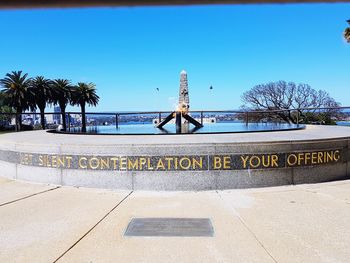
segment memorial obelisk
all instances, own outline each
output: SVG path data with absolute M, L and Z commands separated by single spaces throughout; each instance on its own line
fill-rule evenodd
M 187 75 L 186 71 L 182 70 L 180 74 L 180 78 L 179 99 L 177 109 L 169 115 L 162 121 L 156 127 L 162 129 L 165 124 L 166 124 L 174 118 L 175 118 L 176 129 L 176 133 L 182 133 L 182 130 L 188 130 L 188 124 L 190 123 L 194 125 L 197 129 L 203 127 L 203 125 L 197 121 L 188 114 L 189 112 L 190 105 L 189 104 L 189 99 L 188 84 Z M 182 121 L 182 117 L 183 118 L 187 121 Z M 186 133 L 188 132 L 183 132 Z
M 177 110 L 187 114 L 189 110 L 189 99 L 188 84 L 187 75 L 186 71 L 182 70 L 180 74 L 180 82 L 179 97 L 178 108 Z

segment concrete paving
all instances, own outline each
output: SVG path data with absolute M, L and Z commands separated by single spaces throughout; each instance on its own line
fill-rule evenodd
M 121 135 L 117 136 L 103 135 L 94 135 L 62 134 L 48 133 L 45 131 L 41 130 L 2 134 L 0 137 L 0 144 L 2 149 L 15 149 L 17 145 L 26 145 L 28 149 L 33 146 L 39 147 L 45 146 L 49 143 L 53 150 L 58 147 L 69 146 L 73 152 L 75 147 L 84 148 L 84 147 L 99 146 L 107 148 L 114 147 L 118 145 L 124 146 L 127 145 L 157 145 L 167 147 L 173 144 L 191 144 L 214 143 L 218 144 L 237 143 L 250 143 L 255 142 L 257 143 L 270 142 L 314 140 L 318 140 L 346 138 L 350 136 L 350 128 L 343 126 L 307 125 L 306 129 L 300 130 L 265 132 L 233 133 L 214 134 L 193 134 L 171 135 Z
M 0 262 L 345 262 L 350 262 L 350 180 L 318 184 L 237 190 L 196 192 L 128 192 L 65 187 L 15 182 L 0 177 L 0 245 Z M 123 236 L 131 218 L 151 218 L 167 217 L 172 218 L 210 218 L 214 229 L 214 237 L 129 237 Z
M 57 186 L 38 184 L 24 184 L 20 182 L 1 177 L 0 178 L 0 184 L 1 188 L 0 199 L 0 206 L 23 199 L 42 193 L 46 191 L 49 191 L 57 188 Z

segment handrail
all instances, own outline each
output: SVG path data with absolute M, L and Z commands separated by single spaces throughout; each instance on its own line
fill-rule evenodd
M 198 114 L 200 119 L 200 123 L 202 126 L 205 117 L 214 117 L 221 119 L 221 114 L 224 120 L 230 120 L 235 119 L 240 120 L 247 125 L 251 122 L 267 118 L 279 119 L 288 123 L 295 123 L 299 128 L 299 124 L 304 122 L 305 117 L 308 118 L 304 113 L 308 111 L 313 111 L 312 114 L 319 114 L 326 110 L 332 113 L 338 113 L 332 117 L 334 117 L 338 120 L 340 120 L 341 116 L 346 117 L 346 120 L 349 120 L 350 110 L 350 106 L 344 106 L 340 107 L 320 107 L 281 109 L 249 110 L 195 110 L 189 111 L 189 113 Z M 42 129 L 48 128 L 52 125 L 57 125 L 62 124 L 64 128 L 71 132 L 71 127 L 75 128 L 83 123 L 80 118 L 85 118 L 90 117 L 89 124 L 97 125 L 103 119 L 102 116 L 111 116 L 112 120 L 108 117 L 107 119 L 110 124 L 115 124 L 116 129 L 118 129 L 120 124 L 126 123 L 130 121 L 135 121 L 140 122 L 153 120 L 151 121 L 154 122 L 156 118 L 158 124 L 159 123 L 164 120 L 165 114 L 168 115 L 176 111 L 136 111 L 132 112 L 86 112 L 84 117 L 81 112 L 65 112 L 65 115 L 60 112 L 45 112 L 44 115 L 53 115 L 53 120 L 47 123 L 47 117 L 43 121 L 40 119 Z M 31 115 L 40 116 L 41 112 L 28 112 L 18 113 L 0 112 L 0 116 L 3 116 L 0 125 L 5 125 L 3 123 L 10 125 L 15 117 L 15 130 L 19 132 L 24 121 L 20 121 L 23 117 L 28 121 L 27 117 Z M 347 110 L 348 116 L 343 111 L 342 114 L 337 114 L 342 110 Z M 79 115 L 78 119 L 72 117 L 74 115 Z M 26 124 L 34 127 L 34 123 Z M 326 120 L 320 119 L 320 124 Z M 96 116 L 96 121 L 92 116 Z M 284 112 L 288 112 L 285 114 L 280 114 Z M 197 116 L 193 115 L 191 116 L 195 118 Z M 312 121 L 311 119 L 307 121 Z
M 299 108 L 284 109 L 262 110 L 245 110 L 247 111 L 241 110 L 189 110 L 190 113 L 228 113 L 239 113 L 243 114 L 248 113 L 270 113 L 290 111 L 300 111 L 323 110 L 340 110 L 349 109 L 350 111 L 350 106 L 343 106 L 339 107 L 321 107 Z M 122 115 L 129 115 L 152 114 L 164 114 L 174 112 L 170 110 L 171 111 L 147 111 L 113 112 L 86 112 L 85 115 L 117 115 L 115 114 Z M 0 112 L 0 114 L 5 115 L 28 114 L 26 115 L 40 114 L 40 112 L 34 112 L 10 113 Z M 80 112 L 72 112 L 68 111 L 64 114 L 83 114 Z M 62 114 L 62 112 L 45 112 L 45 114 Z

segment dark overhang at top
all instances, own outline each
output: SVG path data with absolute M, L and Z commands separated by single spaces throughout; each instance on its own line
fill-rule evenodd
M 193 0 L 189 1 L 181 0 L 99 0 L 101 1 L 95 0 L 37 0 L 7 0 L 9 1 L 0 0 L 0 8 L 6 9 L 19 8 L 33 8 L 72 7 L 81 7 L 116 6 L 124 7 L 131 6 L 140 6 L 175 5 L 187 5 L 210 4 L 237 4 L 278 3 L 321 3 L 350 2 L 350 0 L 329 0 L 325 1 L 319 0 Z

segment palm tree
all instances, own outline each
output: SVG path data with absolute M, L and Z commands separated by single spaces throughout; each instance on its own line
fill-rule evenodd
M 5 96 L 4 92 L 0 92 L 0 107 L 4 106 L 5 104 Z
M 37 105 L 40 111 L 42 129 L 45 129 L 45 112 L 46 104 L 50 101 L 52 97 L 51 86 L 52 81 L 42 76 L 37 76 L 36 78 L 32 79 L 31 84 L 31 90 L 33 91 L 35 104 Z
M 349 43 L 350 43 L 350 27 L 347 27 L 344 31 L 343 35 L 344 35 L 345 40 Z M 350 19 L 346 21 L 348 22 L 349 26 L 350 24 Z
M 35 108 L 34 98 L 32 93 L 30 90 L 30 86 L 31 80 L 28 76 L 28 74 L 23 74 L 22 76 L 22 71 L 12 71 L 11 73 L 7 73 L 5 77 L 0 80 L 0 84 L 3 88 L 2 92 L 4 92 L 6 99 L 8 103 L 8 106 L 13 107 L 16 111 L 16 129 L 17 131 L 21 130 L 22 126 L 22 122 L 21 113 L 26 110 L 30 109 L 34 110 Z
M 61 112 L 62 115 L 63 129 L 66 130 L 66 112 L 65 114 L 66 107 L 70 102 L 71 96 L 71 92 L 72 86 L 69 80 L 65 79 L 55 79 L 52 83 L 52 93 L 51 102 L 56 105 L 57 104 L 59 105 Z
M 86 125 L 85 108 L 86 104 L 91 105 L 89 106 L 94 106 L 98 105 L 99 97 L 96 93 L 96 88 L 95 84 L 91 83 L 85 83 L 79 82 L 77 86 L 76 85 L 72 91 L 72 105 L 78 105 L 81 107 L 82 119 L 82 132 L 86 132 Z

